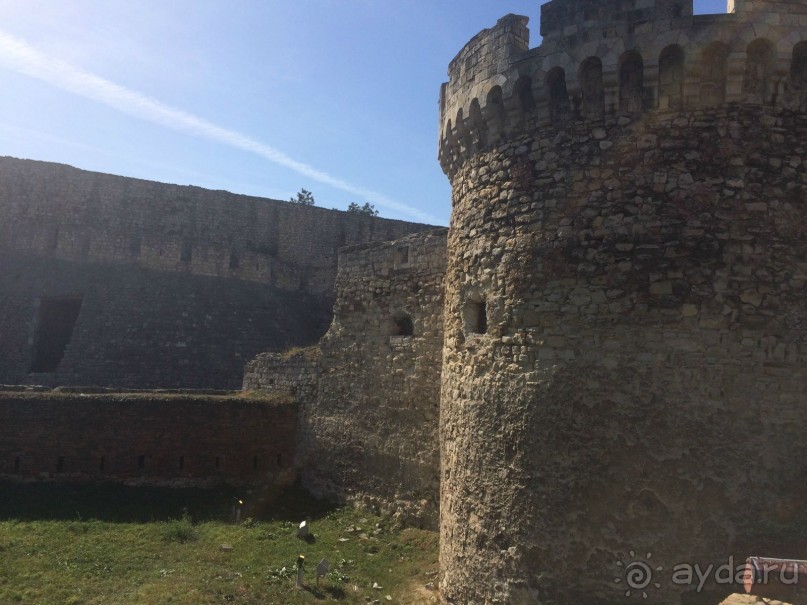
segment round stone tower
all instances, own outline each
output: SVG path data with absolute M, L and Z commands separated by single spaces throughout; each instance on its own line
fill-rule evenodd
M 441 90 L 439 159 L 453 186 L 453 208 L 449 238 L 441 412 L 441 591 L 446 602 L 457 604 L 625 603 L 628 597 L 665 604 L 707 602 L 741 589 L 716 572 L 719 565 L 740 566 L 750 554 L 807 558 L 802 526 L 807 522 L 807 303 L 807 5 L 801 0 L 733 0 L 728 14 L 692 16 L 692 0 L 554 0 L 542 6 L 541 46 L 530 50 L 527 18 L 510 14 L 473 38 L 449 65 L 450 80 Z

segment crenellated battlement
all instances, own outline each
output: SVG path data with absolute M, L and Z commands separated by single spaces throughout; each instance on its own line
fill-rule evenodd
M 529 49 L 528 17 L 508 15 L 474 37 L 450 63 L 449 80 L 441 89 L 439 159 L 446 174 L 451 178 L 468 156 L 534 129 L 564 129 L 573 123 L 633 119 L 644 112 L 710 107 L 727 103 L 759 104 L 801 110 L 807 110 L 807 4 L 799 0 L 729 0 L 727 15 L 692 15 L 692 0 L 610 0 L 553 0 L 542 7 L 541 27 L 542 45 Z
M 541 22 L 541 34 L 545 41 L 577 35 L 582 32 L 601 33 L 603 37 L 628 34 L 651 29 L 670 29 L 676 27 L 678 19 L 691 17 L 693 13 L 693 0 L 656 0 L 656 2 L 637 2 L 633 0 L 614 0 L 610 2 L 599 0 L 556 0 L 542 5 Z

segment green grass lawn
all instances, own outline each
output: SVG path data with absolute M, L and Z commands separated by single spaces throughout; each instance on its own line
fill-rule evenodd
M 432 595 L 422 588 L 436 579 L 437 535 L 428 531 L 397 528 L 389 519 L 348 508 L 333 509 L 294 490 L 281 495 L 239 493 L 232 490 L 166 490 L 113 487 L 67 487 L 0 483 L 0 604 L 26 603 L 39 605 L 92 604 L 190 604 L 225 603 L 285 605 L 326 602 L 353 603 L 429 603 Z M 295 589 L 295 561 L 301 553 L 307 558 L 304 589 Z M 233 498 L 244 498 L 243 521 L 237 526 L 230 521 Z M 297 523 L 307 519 L 314 537 L 306 542 L 296 537 Z M 331 571 L 316 584 L 314 569 L 323 557 L 331 562 Z

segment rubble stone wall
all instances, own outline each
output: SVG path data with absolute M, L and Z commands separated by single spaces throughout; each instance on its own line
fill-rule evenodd
M 297 406 L 287 399 L 278 398 L 263 400 L 254 398 L 148 393 L 129 394 L 121 393 L 10 392 L 0 390 L 0 424 L 4 436 L 0 443 L 0 477 L 15 480 L 122 482 L 135 485 L 208 486 L 219 484 L 281 484 L 293 481 Z
M 318 397 L 301 400 L 299 461 L 304 485 L 317 495 L 358 503 L 398 515 L 405 522 L 436 528 L 439 511 L 439 453 L 437 432 L 443 332 L 442 324 L 446 229 L 409 236 L 392 242 L 368 244 L 346 249 L 340 252 L 333 323 L 320 344 Z
M 91 385 L 124 388 L 240 388 L 246 362 L 259 352 L 315 343 L 328 327 L 331 310 L 329 301 L 320 296 L 286 291 L 263 284 L 235 279 L 170 273 L 124 265 L 82 263 L 10 253 L 3 256 L 0 278 L 0 384 Z M 49 301 L 80 300 L 79 313 L 56 371 L 36 371 L 37 349 L 55 327 L 46 323 L 40 311 Z
M 173 185 L 80 170 L 69 166 L 10 158 L 0 158 L 0 241 L 4 248 L 39 256 L 84 263 L 132 264 L 140 268 L 188 274 L 230 278 L 267 284 L 284 290 L 332 296 L 337 248 L 372 241 L 394 239 L 417 230 L 427 230 L 428 226 L 372 217 L 361 213 L 351 213 L 188 186 Z
M 257 391 L 286 394 L 299 401 L 311 401 L 316 400 L 319 375 L 319 350 L 316 346 L 305 350 L 295 349 L 281 353 L 262 353 L 246 365 L 243 383 L 243 389 L 247 391 Z
M 761 551 L 796 557 L 803 551 L 804 501 L 804 433 L 807 428 L 807 302 L 807 115 L 801 99 L 805 5 L 797 2 L 738 2 L 737 14 L 700 18 L 667 2 L 619 15 L 629 2 L 610 2 L 615 19 L 556 27 L 543 46 L 520 54 L 503 70 L 497 53 L 489 61 L 500 72 L 462 82 L 462 70 L 444 87 L 441 159 L 453 187 L 453 215 L 449 234 L 441 408 L 441 590 L 448 603 L 624 603 L 627 564 L 652 552 L 652 582 L 644 586 L 648 603 L 716 602 L 739 587 L 709 583 L 703 591 L 671 581 L 671 569 L 681 563 L 717 566 Z M 554 0 L 543 13 L 556 15 L 577 9 L 574 1 Z M 488 37 L 506 37 L 520 18 L 508 16 Z M 602 61 L 600 70 L 583 68 L 589 55 Z M 475 97 L 490 104 L 480 114 Z M 716 69 L 703 67 L 717 55 Z
M 239 388 L 245 363 L 260 352 L 314 344 L 330 323 L 338 247 L 380 239 L 391 239 L 429 227 L 290 203 L 83 171 L 68 166 L 0 157 L 0 384 L 94 385 L 133 388 L 177 387 L 194 388 Z M 38 352 L 63 322 L 59 304 L 79 309 L 67 345 L 55 366 L 39 362 Z M 49 305 L 55 310 L 49 323 L 42 313 Z

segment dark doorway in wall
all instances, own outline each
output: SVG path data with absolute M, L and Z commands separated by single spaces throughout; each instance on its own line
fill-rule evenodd
M 62 360 L 67 346 L 71 339 L 75 324 L 79 314 L 82 302 L 82 298 L 72 298 L 68 299 L 41 299 L 37 318 L 35 344 L 30 371 L 35 373 L 46 372 L 55 372 Z

